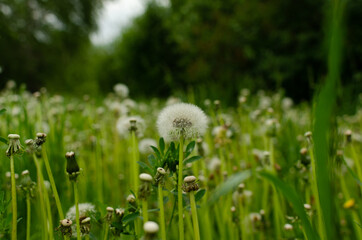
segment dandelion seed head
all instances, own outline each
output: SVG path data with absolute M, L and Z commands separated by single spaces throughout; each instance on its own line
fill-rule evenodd
M 125 84 L 119 83 L 115 85 L 113 89 L 114 89 L 115 92 L 119 97 L 124 98 L 128 97 L 129 91 L 128 87 Z
M 151 146 L 155 146 L 155 147 L 157 146 L 157 142 L 153 139 L 149 138 L 144 138 L 146 139 L 142 139 L 139 143 L 139 150 L 141 154 L 148 154 L 152 153 L 152 149 Z
M 136 134 L 139 138 L 140 137 L 144 134 L 143 133 L 145 126 L 144 120 L 141 117 L 137 116 L 132 116 L 130 117 L 122 117 L 118 119 L 116 127 L 117 127 L 117 130 L 121 138 L 126 138 L 128 137 L 130 132 L 130 128 L 132 127 L 131 121 L 135 121 L 136 129 L 137 127 Z
M 90 203 L 81 203 L 77 206 L 79 206 L 79 218 L 83 218 L 91 216 L 95 214 L 96 210 L 94 205 Z M 75 221 L 76 215 L 76 211 L 75 206 L 72 206 L 68 211 L 66 215 L 66 218 L 71 220 L 74 221 Z
M 192 104 L 184 103 L 178 103 L 167 107 L 162 110 L 158 117 L 157 124 L 159 134 L 167 141 L 179 140 L 182 135 L 186 139 L 196 138 L 202 135 L 206 132 L 208 121 L 207 117 L 202 110 L 198 107 Z

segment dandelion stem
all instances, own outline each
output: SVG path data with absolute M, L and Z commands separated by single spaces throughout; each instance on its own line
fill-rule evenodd
M 46 151 L 43 145 L 43 157 L 46 169 L 49 179 L 54 196 L 58 212 L 59 216 L 60 219 L 64 219 L 64 215 L 59 197 L 57 190 L 52 172 L 50 166 Z
M 147 199 L 143 199 L 142 202 L 142 210 L 143 218 L 144 222 L 147 222 L 148 220 L 148 204 Z
M 73 183 L 74 193 L 75 202 L 76 216 L 76 222 L 77 236 L 77 240 L 79 240 L 81 239 L 80 226 L 79 211 L 79 207 L 78 205 L 79 203 L 78 190 L 76 181 L 71 182 Z
M 139 177 L 139 173 L 137 164 L 138 158 L 137 137 L 136 139 L 136 136 L 135 131 L 131 131 L 132 139 L 132 161 L 131 165 L 132 167 L 133 181 L 133 185 L 134 189 L 138 189 L 139 183 L 138 185 Z
M 39 197 L 40 203 L 40 207 L 42 216 L 43 226 L 43 239 L 47 239 L 48 231 L 47 220 L 46 211 L 44 207 L 45 205 L 44 201 L 43 186 L 42 181 L 43 183 L 43 178 L 39 161 L 34 152 L 33 157 L 34 161 L 37 171 L 37 182 Z
M 107 240 L 108 239 L 108 235 L 109 225 L 107 222 L 104 236 L 104 240 Z
M 160 218 L 159 223 L 160 221 L 161 233 L 161 238 L 162 240 L 166 240 L 165 220 L 164 211 L 163 195 L 163 191 L 161 183 L 159 183 L 158 186 L 158 199 L 160 211 L 160 215 L 159 216 Z
M 12 202 L 12 240 L 17 240 L 17 207 L 16 188 L 15 176 L 14 163 L 14 158 L 12 154 L 10 157 L 11 179 L 11 184 Z
M 179 224 L 179 238 L 180 240 L 184 240 L 184 230 L 183 213 L 183 209 L 182 192 L 181 185 L 182 187 L 183 175 L 183 145 L 184 139 L 182 135 L 181 135 L 180 139 L 179 148 L 179 155 L 178 174 L 178 204 Z
M 26 194 L 26 198 L 27 214 L 27 221 L 26 236 L 26 240 L 30 240 L 30 236 L 31 222 L 31 209 L 30 198 L 30 194 L 28 193 Z
M 200 240 L 200 236 L 199 229 L 198 219 L 196 205 L 194 193 L 194 191 L 191 191 L 190 194 L 190 201 L 192 214 L 192 218 L 194 231 L 194 240 Z

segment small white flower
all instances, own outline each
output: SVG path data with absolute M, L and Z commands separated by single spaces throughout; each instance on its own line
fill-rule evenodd
M 132 116 L 130 117 L 121 117 L 117 122 L 117 127 L 116 125 L 119 135 L 123 138 L 128 138 L 131 126 L 130 120 L 136 120 L 136 128 L 137 126 L 136 135 L 139 137 L 141 137 L 143 133 L 144 127 L 144 122 L 142 118 L 138 116 Z
M 128 87 L 125 84 L 119 83 L 115 85 L 113 89 L 114 89 L 115 92 L 119 97 L 124 98 L 128 97 L 129 91 Z
M 148 154 L 152 153 L 152 149 L 151 146 L 153 146 L 157 147 L 157 143 L 154 139 L 148 138 L 144 138 L 146 139 L 142 139 L 139 143 L 139 150 L 141 154 Z
M 192 104 L 184 103 L 180 103 L 165 107 L 158 116 L 157 125 L 159 133 L 166 141 L 178 140 L 182 136 L 186 139 L 196 138 L 203 135 L 206 132 L 208 121 L 207 117 L 202 110 L 198 107 Z

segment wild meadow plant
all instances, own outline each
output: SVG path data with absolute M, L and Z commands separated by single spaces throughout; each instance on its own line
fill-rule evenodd
M 17 219 L 17 239 L 158 239 L 247 239 L 256 238 L 288 239 L 293 238 L 318 239 L 325 233 L 322 207 L 315 173 L 315 145 L 310 108 L 306 105 L 294 105 L 279 93 L 271 95 L 261 91 L 254 96 L 244 90 L 240 93 L 241 101 L 236 109 L 223 108 L 221 102 L 205 101 L 204 110 L 194 105 L 172 100 L 173 104 L 168 106 L 157 100 L 147 104 L 121 100 L 118 95 L 110 96 L 105 101 L 69 99 L 38 92 L 40 96 L 14 90 L 1 92 L 1 102 L 6 101 L 7 111 L 2 113 L 0 123 L 2 136 L 7 131 L 15 131 L 28 138 L 22 145 L 20 137 L 1 138 L 3 152 L 13 152 L 14 169 L 8 173 L 1 172 L 4 197 L 0 202 L 0 231 L 3 238 L 10 238 L 15 229 L 10 219 Z M 337 119 L 338 129 L 329 155 L 335 160 L 334 179 L 333 203 L 338 219 L 333 221 L 339 239 L 357 239 L 361 236 L 360 187 L 360 126 L 362 115 L 360 111 L 353 116 L 342 116 Z M 2 171 L 11 170 L 8 161 L 0 161 Z M 111 102 L 118 102 L 122 107 L 113 108 Z M 17 207 L 15 218 L 11 207 Z M 20 105 L 20 112 L 11 110 Z M 15 198 L 12 192 L 16 193 L 16 204 L 11 203 Z M 30 111 L 29 104 L 38 111 Z M 16 172 L 22 172 L 18 181 Z M 67 149 L 75 149 L 69 152 L 63 157 Z M 62 209 L 69 209 L 65 215 Z M 43 132 L 35 134 L 37 129 Z
M 32 94 L 10 83 L 0 94 L 0 135 L 8 138 L 0 138 L 0 149 L 4 154 L 0 156 L 0 239 L 11 239 L 213 239 L 362 239 L 362 193 L 361 134 L 362 116 L 360 96 L 355 115 L 334 116 L 336 88 L 340 74 L 341 22 L 344 4 L 340 1 L 333 1 L 328 46 L 328 75 L 324 86 L 313 104 L 304 103 L 296 104 L 281 92 L 270 93 L 261 90 L 255 93 L 247 89 L 241 89 L 236 107 L 225 107 L 222 100 L 205 99 L 203 104 L 185 103 L 175 96 L 166 101 L 155 99 L 145 102 L 138 102 L 130 98 L 127 86 L 117 83 L 113 92 L 103 99 L 63 97 L 49 94 L 44 88 Z M 25 139 L 23 146 L 19 134 Z M 69 209 L 64 216 L 63 209 Z

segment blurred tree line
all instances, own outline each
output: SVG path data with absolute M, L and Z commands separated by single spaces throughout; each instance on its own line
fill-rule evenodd
M 54 89 L 72 89 L 92 92 L 97 91 L 105 92 L 110 91 L 115 83 L 122 82 L 129 86 L 132 96 L 139 97 L 167 96 L 176 92 L 192 92 L 199 100 L 205 97 L 220 98 L 229 103 L 234 102 L 241 88 L 276 90 L 284 89 L 286 94 L 298 101 L 310 99 L 326 75 L 326 45 L 325 38 L 328 24 L 326 16 L 329 1 L 315 0 L 290 1 L 286 0 L 255 0 L 251 1 L 229 0 L 170 0 L 168 5 L 161 5 L 154 1 L 149 1 L 144 13 L 109 46 L 95 47 L 90 44 L 89 37 L 90 32 L 95 29 L 94 15 L 101 0 L 51 1 L 42 0 L 24 1 L 14 1 L 8 0 L 7 4 L 16 7 L 12 16 L 1 15 L 0 64 L 4 69 L 0 79 L 13 78 L 27 83 L 29 87 L 35 89 L 44 84 Z M 342 83 L 340 90 L 345 102 L 352 103 L 361 91 L 362 35 L 362 0 L 348 1 L 345 18 L 345 39 Z M 47 10 L 42 20 L 27 19 L 28 11 L 22 6 L 24 2 L 36 2 L 41 7 Z M 56 18 L 59 23 L 47 28 L 47 18 Z M 18 23 L 22 19 L 23 25 Z

